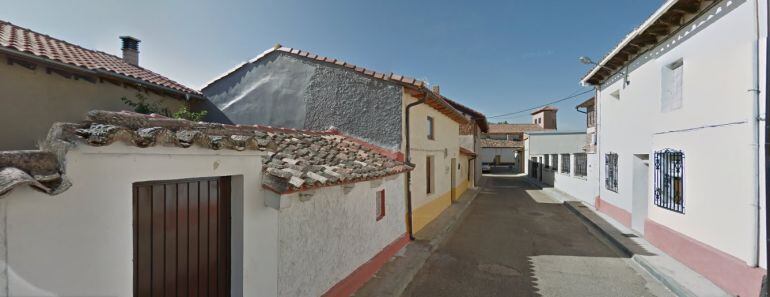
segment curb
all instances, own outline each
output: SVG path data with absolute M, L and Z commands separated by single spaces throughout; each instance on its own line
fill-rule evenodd
M 456 228 L 459 224 L 468 214 L 467 210 L 486 184 L 486 179 L 483 177 L 474 193 L 470 196 L 462 209 L 458 209 L 458 213 L 454 214 L 454 218 L 450 220 L 444 227 L 437 231 L 432 238 L 423 240 L 417 239 L 408 243 L 401 251 L 405 251 L 410 249 L 414 251 L 415 255 L 412 259 L 414 265 L 406 270 L 401 271 L 399 278 L 403 278 L 403 281 L 395 280 L 392 290 L 388 290 L 387 294 L 380 292 L 377 297 L 388 296 L 396 297 L 401 296 L 417 274 L 422 268 L 434 251 L 446 241 L 449 236 Z M 369 295 L 360 295 L 358 291 L 351 296 L 371 296 Z
M 606 230 L 602 228 L 594 222 L 580 212 L 573 204 L 580 203 L 581 207 L 586 207 L 583 203 L 577 202 L 574 203 L 564 202 L 564 204 L 571 213 L 575 214 L 579 218 L 585 223 L 600 233 L 604 239 L 608 240 L 616 248 L 621 252 L 624 257 L 633 258 L 633 252 L 626 246 L 619 241 Z
M 625 256 L 633 260 L 633 262 L 642 268 L 662 284 L 674 294 L 683 297 L 697 297 L 697 295 L 690 291 L 676 280 L 662 272 L 641 256 L 634 253 L 631 249 L 616 238 L 607 230 L 601 227 L 594 221 L 584 215 L 577 207 L 582 207 L 589 208 L 581 202 L 563 202 L 568 210 L 573 213 L 585 224 L 596 231 L 614 247 Z M 574 204 L 580 204 L 576 207 Z
M 428 241 L 428 245 L 430 246 L 430 252 L 433 252 L 442 244 L 448 239 L 448 235 L 452 233 L 457 227 L 459 222 L 463 220 L 468 214 L 467 210 L 470 208 L 472 203 L 476 198 L 486 184 L 486 179 L 484 179 L 480 186 L 476 188 L 475 192 L 468 200 L 466 204 L 459 212 L 454 219 L 450 221 L 445 228 L 438 232 L 434 238 Z
M 696 297 L 698 296 L 687 289 L 674 279 L 663 274 L 645 259 L 639 256 L 635 256 L 631 258 L 640 266 L 646 271 L 654 278 L 659 281 L 673 293 L 678 296 L 687 297 Z

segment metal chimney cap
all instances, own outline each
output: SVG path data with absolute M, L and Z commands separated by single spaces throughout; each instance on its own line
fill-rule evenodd
M 142 41 L 132 36 L 121 36 L 119 37 L 122 41 L 122 49 L 127 49 L 138 50 L 138 44 Z

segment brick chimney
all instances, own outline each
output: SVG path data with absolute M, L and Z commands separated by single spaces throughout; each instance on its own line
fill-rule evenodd
M 126 62 L 130 64 L 138 66 L 139 62 L 139 56 L 138 45 L 141 41 L 139 39 L 129 36 L 119 36 L 122 41 L 122 52 L 123 56 L 122 59 Z

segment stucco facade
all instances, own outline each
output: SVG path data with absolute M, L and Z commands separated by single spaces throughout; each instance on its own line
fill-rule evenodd
M 434 219 L 452 203 L 452 170 L 455 170 L 455 182 L 459 180 L 459 171 L 456 165 L 452 168 L 452 160 L 455 159 L 455 164 L 459 164 L 459 124 L 447 116 L 427 105 L 423 104 L 414 106 L 410 111 L 410 130 L 411 162 L 416 165 L 411 175 L 411 191 L 413 214 L 413 232 L 417 232 Z M 432 174 L 432 191 L 428 193 L 427 157 L 431 156 L 433 161 Z M 418 100 L 407 92 L 403 92 L 403 105 L 405 110 L 407 105 Z M 428 117 L 433 118 L 434 132 L 434 139 L 428 139 Z
M 119 111 L 133 109 L 120 100 L 124 97 L 135 102 L 138 89 L 115 84 L 97 79 L 93 82 L 81 79 L 67 78 L 56 73 L 47 73 L 44 63 L 32 70 L 20 65 L 5 63 L 8 55 L 0 54 L 0 101 L 4 106 L 0 111 L 0 117 L 8 123 L 25 123 L 4 130 L 0 143 L 0 150 L 25 149 L 33 149 L 37 147 L 37 142 L 44 140 L 49 129 L 54 122 L 75 122 L 82 119 L 83 114 L 94 109 Z M 150 102 L 157 103 L 173 112 L 184 106 L 186 101 L 150 92 L 140 91 Z
M 358 183 L 345 187 L 336 187 L 315 191 L 307 201 L 302 202 L 300 197 L 303 193 L 284 195 L 283 199 L 293 199 L 292 206 L 281 210 L 278 216 L 278 255 L 279 260 L 278 279 L 278 296 L 321 296 L 337 283 L 352 273 L 360 266 L 406 233 L 404 221 L 406 210 L 404 196 L 404 178 L 402 174 L 388 177 L 384 179 Z M 385 190 L 385 216 L 377 221 L 376 210 L 377 203 L 376 193 Z
M 208 85 L 202 91 L 227 119 L 222 118 L 217 110 L 213 110 L 207 120 L 217 122 L 231 122 L 237 124 L 256 124 L 280 127 L 316 130 L 325 130 L 334 127 L 346 133 L 391 150 L 397 150 L 401 145 L 402 123 L 401 97 L 403 87 L 359 74 L 342 67 L 323 64 L 311 60 L 275 51 L 263 58 L 243 65 L 232 72 Z
M 107 147 L 78 146 L 67 153 L 67 174 L 73 185 L 70 189 L 54 197 L 24 187 L 15 190 L 0 201 L 7 210 L 3 221 L 6 232 L 9 296 L 133 296 L 132 183 L 155 180 L 168 180 L 214 176 L 232 176 L 232 296 L 277 296 L 277 231 L 278 211 L 265 206 L 260 180 L 263 153 L 255 152 L 214 151 L 194 148 L 164 148 L 142 149 L 114 143 Z M 118 170 L 129 167 L 133 170 Z
M 755 11 L 766 11 L 767 1 L 732 0 L 717 2 L 689 25 L 665 39 L 629 64 L 627 78 L 630 83 L 624 83 L 623 73 L 616 74 L 597 86 L 600 177 L 599 209 L 646 236 L 651 242 L 733 294 L 757 296 L 763 270 L 755 267 L 765 267 L 764 217 L 760 209 L 764 203 L 764 174 L 760 168 L 764 162 L 762 144 L 764 138 L 759 131 L 757 117 L 767 109 L 757 95 L 765 93 L 766 14 L 758 19 Z M 655 204 L 655 152 L 672 149 L 683 153 L 683 209 L 681 213 L 665 209 Z M 605 156 L 610 153 L 618 155 L 618 190 L 608 189 L 604 181 L 607 177 Z M 676 86 L 682 99 L 675 104 L 665 101 L 669 87 L 669 69 L 679 66 L 680 84 Z
M 534 178 L 547 185 L 581 200 L 592 206 L 598 190 L 597 183 L 598 179 L 595 161 L 595 154 L 586 154 L 587 175 L 581 176 L 576 174 L 576 159 L 575 154 L 585 154 L 584 148 L 586 137 L 586 132 L 555 132 L 530 132 L 525 138 L 525 151 L 524 160 L 526 160 L 525 173 L 531 177 L 532 157 L 543 160 L 545 155 L 549 155 L 550 166 L 546 168 L 540 160 L 538 167 L 543 167 Z M 565 163 L 569 162 L 568 170 L 564 173 Z M 563 154 L 569 154 L 568 160 Z M 557 159 L 552 159 L 555 154 Z
M 459 156 L 460 139 L 459 132 L 460 122 L 467 122 L 465 116 L 446 103 L 438 93 L 428 90 L 423 82 L 393 74 L 383 74 L 337 60 L 290 48 L 276 47 L 239 66 L 208 84 L 202 91 L 210 100 L 213 106 L 197 108 L 211 108 L 220 109 L 224 118 L 208 118 L 213 121 L 226 122 L 231 121 L 237 124 L 255 124 L 319 130 L 324 130 L 334 127 L 344 134 L 354 136 L 397 153 L 406 155 L 406 106 L 419 100 L 413 96 L 428 96 L 425 102 L 410 109 L 411 162 L 418 167 L 411 173 L 411 183 L 404 178 L 403 183 L 411 185 L 413 232 L 418 231 L 451 204 L 452 188 L 459 186 L 461 166 Z M 428 195 L 425 164 L 427 156 L 433 156 L 433 190 Z M 427 116 L 434 118 L 435 140 L 427 139 Z M 450 182 L 453 171 L 455 175 L 455 183 Z M 454 171 L 450 170 L 454 158 Z M 216 115 L 217 109 L 210 113 Z
M 133 113 L 94 111 L 81 124 L 63 123 L 55 125 L 41 150 L 33 151 L 0 151 L 0 251 L 0 290 L 0 296 L 132 296 L 137 292 L 154 293 L 197 281 L 203 289 L 223 289 L 222 279 L 229 279 L 231 296 L 318 296 L 326 292 L 330 296 L 349 295 L 407 243 L 404 175 L 411 167 L 383 153 L 384 149 L 333 133 L 235 126 L 203 123 Z M 330 157 L 317 157 L 324 151 L 338 151 Z M 228 247 L 229 253 L 221 253 L 221 247 Z M 178 271 L 167 267 L 187 267 Z M 189 256 L 179 261 L 182 253 Z

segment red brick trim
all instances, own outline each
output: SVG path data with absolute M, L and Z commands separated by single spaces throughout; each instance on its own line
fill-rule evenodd
M 732 295 L 743 296 L 759 296 L 763 276 L 766 274 L 766 270 L 761 268 L 748 266 L 744 261 L 671 229 L 647 218 L 645 222 L 645 238 L 651 243 L 690 268 L 707 278 Z
M 322 295 L 325 297 L 337 297 L 350 296 L 363 286 L 389 259 L 410 242 L 408 234 L 403 234 L 371 259 L 362 265 L 345 278 L 339 282 Z
M 602 200 L 600 196 L 595 197 L 595 208 L 600 211 L 610 216 L 622 224 L 627 227 L 631 227 L 631 214 L 627 211 L 623 209 L 612 204 Z

